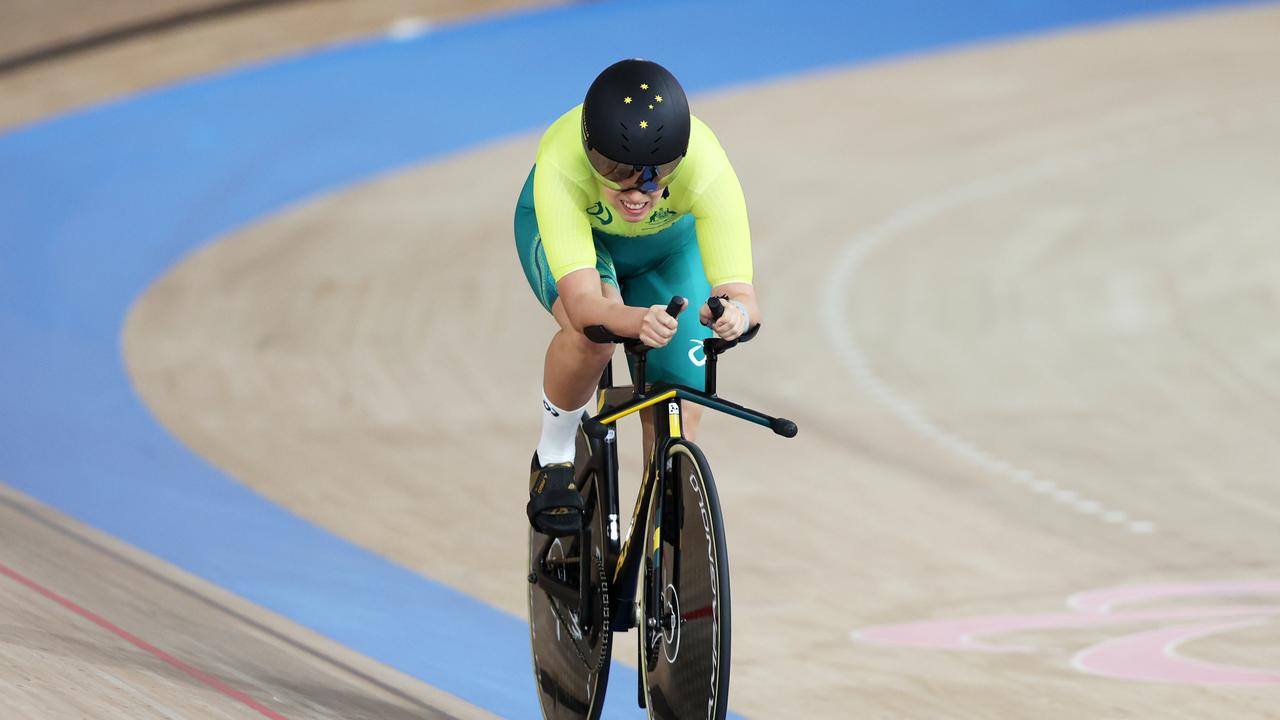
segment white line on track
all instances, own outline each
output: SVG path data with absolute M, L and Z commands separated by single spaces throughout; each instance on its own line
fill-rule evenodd
M 387 35 L 391 40 L 405 42 L 413 40 L 432 31 L 434 26 L 431 20 L 423 17 L 403 17 L 391 23 L 387 30 Z
M 1255 111 L 1242 110 L 1225 119 L 1197 117 L 1148 129 L 1121 140 L 1103 142 L 1070 158 L 1057 158 L 1036 163 L 1000 175 L 974 180 L 900 209 L 880 223 L 854 236 L 836 263 L 825 286 L 822 313 L 828 339 L 843 365 L 865 392 L 913 431 L 984 471 L 1023 487 L 1062 506 L 1112 525 L 1121 525 L 1133 534 L 1153 534 L 1157 527 L 1150 521 L 1134 519 L 1130 512 L 1113 508 L 993 455 L 928 418 L 921 409 L 876 375 L 866 354 L 854 338 L 843 311 L 846 295 L 868 255 L 879 246 L 889 242 L 908 229 L 964 206 L 1072 172 L 1086 171 L 1115 161 L 1255 127 L 1280 115 L 1280 104 Z

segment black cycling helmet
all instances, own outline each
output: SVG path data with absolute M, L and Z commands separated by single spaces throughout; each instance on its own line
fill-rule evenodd
M 622 190 L 620 183 L 640 172 L 639 189 L 649 193 L 666 186 L 688 149 L 691 122 L 687 98 L 677 79 L 660 64 L 640 59 L 628 59 L 613 64 L 600 73 L 587 91 L 582 110 L 582 142 L 592 166 L 605 185 Z

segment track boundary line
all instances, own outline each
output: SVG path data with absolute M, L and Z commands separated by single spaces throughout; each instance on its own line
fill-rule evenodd
M 9 578 L 113 634 L 140 649 L 148 653 L 212 689 L 245 705 L 272 720 L 288 720 L 286 717 L 264 706 L 246 694 L 228 685 L 217 678 L 182 661 L 67 598 L 26 577 L 0 562 L 0 574 Z
M 448 716 L 447 712 L 336 658 L 286 633 L 271 627 L 183 583 L 141 563 L 46 515 L 52 511 L 26 498 L 16 499 L 0 494 L 0 505 L 8 506 L 28 518 L 94 551 L 102 554 L 202 604 L 315 659 L 323 662 L 406 702 L 427 713 Z M 17 494 L 16 490 L 5 486 L 6 493 Z
M 829 273 L 821 303 L 826 338 L 844 367 L 867 394 L 910 429 L 951 454 L 984 471 L 1023 487 L 1060 505 L 1139 535 L 1154 535 L 1157 526 L 1152 521 L 1137 519 L 1128 511 L 1110 507 L 1050 479 L 998 457 L 927 417 L 917 404 L 908 399 L 876 374 L 866 353 L 857 342 L 842 311 L 848 292 L 869 253 L 909 228 L 972 203 L 992 198 L 1042 181 L 1097 168 L 1116 161 L 1198 140 L 1205 140 L 1253 128 L 1275 117 L 1280 106 L 1265 106 L 1252 111 L 1240 111 L 1227 118 L 1192 117 L 1154 127 L 1140 128 L 1122 139 L 1098 142 L 1071 158 L 1035 162 L 998 174 L 965 182 L 894 211 L 886 218 L 854 236 Z

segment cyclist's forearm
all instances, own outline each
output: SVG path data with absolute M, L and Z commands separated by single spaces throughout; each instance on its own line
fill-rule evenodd
M 585 292 L 570 296 L 562 296 L 567 314 L 575 329 L 581 332 L 584 328 L 594 325 L 602 325 L 616 334 L 628 337 L 635 337 L 639 334 L 647 309 L 630 307 L 601 295 Z

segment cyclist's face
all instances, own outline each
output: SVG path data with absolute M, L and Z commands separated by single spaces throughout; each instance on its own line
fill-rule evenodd
M 635 187 L 641 182 L 641 173 L 635 173 L 633 176 L 618 183 L 625 189 L 617 190 L 601 185 L 602 194 L 611 206 L 618 211 L 621 217 L 628 222 L 639 222 L 648 216 L 662 197 L 664 188 L 657 188 L 654 192 L 646 193 Z

